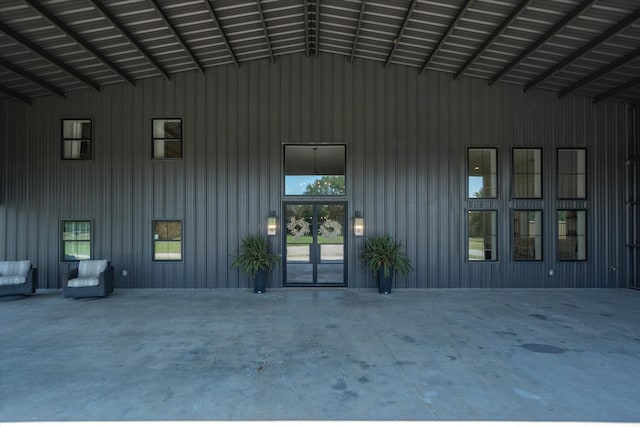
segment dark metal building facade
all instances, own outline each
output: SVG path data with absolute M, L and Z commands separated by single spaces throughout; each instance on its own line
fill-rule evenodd
M 116 287 L 161 288 L 232 288 L 249 286 L 248 277 L 229 266 L 242 238 L 250 233 L 266 231 L 266 218 L 272 210 L 282 219 L 282 203 L 294 199 L 283 195 L 283 144 L 346 144 L 346 196 L 330 199 L 346 202 L 349 219 L 359 210 L 364 218 L 367 236 L 388 233 L 402 240 L 416 270 L 407 277 L 395 280 L 398 288 L 599 287 L 627 287 L 637 271 L 629 247 L 628 186 L 635 185 L 624 167 L 638 139 L 638 112 L 632 115 L 627 104 L 605 101 L 594 105 L 591 98 L 570 95 L 559 99 L 555 93 L 538 89 L 524 93 L 522 87 L 501 82 L 490 86 L 484 80 L 397 65 L 330 54 L 307 56 L 300 53 L 281 57 L 274 64 L 267 59 L 246 62 L 239 68 L 232 64 L 174 74 L 170 82 L 161 77 L 139 80 L 136 87 L 123 83 L 103 87 L 101 93 L 88 90 L 71 91 L 65 99 L 50 96 L 34 99 L 31 106 L 15 102 L 0 104 L 0 259 L 30 258 L 40 271 L 40 287 L 59 288 L 61 276 L 75 264 L 61 261 L 61 220 L 93 220 L 93 256 L 112 260 L 117 272 L 128 270 L 127 277 L 117 274 Z M 511 212 L 520 208 L 543 211 L 543 256 L 541 261 L 514 261 L 511 256 L 512 241 Z M 556 196 L 557 148 L 584 147 L 587 153 L 587 199 L 563 201 Z M 498 198 L 491 200 L 467 199 L 467 149 L 473 147 L 497 148 Z M 497 261 L 480 263 L 467 261 L 467 210 L 488 209 L 497 211 Z M 557 209 L 587 210 L 587 261 L 557 261 Z M 542 199 L 529 200 L 511 198 L 513 147 L 542 149 Z M 93 120 L 93 160 L 84 161 L 60 160 L 61 119 L 88 118 Z M 152 118 L 175 117 L 183 119 L 183 158 L 172 160 L 152 160 Z M 152 262 L 152 220 L 181 220 L 183 225 L 183 260 L 179 262 Z M 373 279 L 357 260 L 365 239 L 350 235 L 348 242 L 348 287 L 374 287 Z M 282 286 L 281 271 L 274 271 L 272 286 Z M 283 250 L 279 236 L 271 239 L 275 251 Z

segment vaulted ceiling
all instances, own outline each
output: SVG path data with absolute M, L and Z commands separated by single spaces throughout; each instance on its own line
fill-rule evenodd
M 86 88 L 97 90 L 106 85 L 123 82 L 135 85 L 137 80 L 155 76 L 170 78 L 174 73 L 231 64 L 241 67 L 244 62 L 264 58 L 276 61 L 279 56 L 302 52 L 308 55 L 334 54 L 412 67 L 419 73 L 432 70 L 486 79 L 488 86 L 500 81 L 521 85 L 524 91 L 542 89 L 554 91 L 558 97 L 575 94 L 592 98 L 595 103 L 607 99 L 636 105 L 640 102 L 640 0 L 183 0 L 1 0 L 0 5 L 0 103 L 15 100 L 30 103 L 32 98 L 46 95 L 65 97 L 69 91 Z

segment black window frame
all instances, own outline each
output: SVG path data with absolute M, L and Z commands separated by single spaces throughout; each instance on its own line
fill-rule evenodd
M 556 252 L 556 260 L 559 262 L 585 262 L 589 260 L 588 257 L 589 252 L 588 249 L 588 209 L 574 209 L 558 208 L 556 211 L 556 243 L 557 247 Z M 584 236 L 584 250 L 585 254 L 583 259 L 576 258 L 572 259 L 560 258 L 560 242 L 559 223 L 558 216 L 561 211 L 568 212 L 568 211 L 575 212 L 584 212 L 584 225 L 585 231 Z M 576 238 L 580 236 L 579 234 L 576 234 Z
M 587 200 L 589 187 L 588 186 L 589 173 L 588 158 L 588 152 L 586 147 L 557 147 L 556 152 L 556 196 L 558 200 Z M 568 197 L 560 195 L 560 179 L 561 175 L 567 175 L 565 174 L 561 174 L 560 165 L 560 151 L 579 151 L 584 151 L 584 197 Z
M 511 160 L 512 164 L 511 177 L 511 198 L 515 200 L 539 200 L 543 199 L 544 195 L 544 188 L 543 157 L 544 153 L 542 147 L 512 147 L 512 156 Z M 539 151 L 540 155 L 540 169 L 539 178 L 540 196 L 517 196 L 516 193 L 516 150 L 535 150 Z M 535 176 L 535 173 L 521 173 L 518 175 L 531 175 Z
M 466 262 L 475 263 L 495 263 L 500 261 L 499 244 L 499 223 L 498 216 L 499 218 L 499 213 L 497 209 L 479 209 L 472 208 L 464 210 L 467 212 L 466 231 Z M 495 216 L 495 248 L 492 248 L 492 252 L 496 255 L 494 259 L 470 259 L 470 250 L 469 239 L 471 238 L 470 231 L 469 217 L 472 212 L 487 213 L 493 213 Z
M 333 200 L 343 200 L 347 197 L 348 191 L 348 186 L 347 169 L 348 165 L 347 161 L 348 155 L 348 145 L 344 143 L 284 143 L 282 146 L 282 191 L 283 199 L 301 199 L 301 200 L 314 198 Z M 344 192 L 340 194 L 303 194 L 287 193 L 287 176 L 296 176 L 294 175 L 287 175 L 287 147 L 319 147 L 342 147 L 344 151 L 343 156 L 343 161 L 344 175 L 332 175 L 335 176 L 344 176 Z M 324 174 L 317 174 L 317 176 L 324 176 Z
M 541 209 L 537 209 L 512 209 L 511 212 L 511 260 L 514 262 L 543 262 L 545 255 L 544 247 L 545 243 L 544 226 L 544 211 Z M 524 259 L 516 257 L 516 237 L 515 214 L 523 212 L 540 212 L 540 225 L 541 229 L 539 234 L 540 240 L 540 259 Z M 527 234 L 527 238 L 536 237 L 539 235 L 533 235 Z
M 182 117 L 151 117 L 151 156 L 152 160 L 166 161 L 182 160 L 184 157 L 184 121 Z M 169 121 L 179 121 L 180 125 L 180 138 L 155 137 L 154 132 L 155 126 L 155 122 L 160 120 Z M 170 157 L 165 156 L 163 157 L 156 157 L 156 141 L 179 141 L 180 152 L 180 156 Z M 165 155 L 166 153 L 166 147 L 165 149 Z
M 467 147 L 466 156 L 466 181 L 465 185 L 466 187 L 465 196 L 467 200 L 495 200 L 499 199 L 500 193 L 500 178 L 499 155 L 499 147 L 477 147 Z M 495 196 L 487 197 L 471 197 L 470 192 L 470 177 L 474 175 L 469 174 L 471 170 L 470 153 L 471 150 L 493 150 L 495 154 L 495 163 L 496 167 L 495 174 Z
M 61 240 L 60 247 L 60 262 L 77 262 L 86 258 L 66 258 L 66 251 L 65 247 L 67 242 L 89 242 L 89 257 L 85 259 L 89 260 L 93 258 L 94 250 L 94 244 L 93 240 L 94 232 L 94 219 L 64 219 L 60 221 L 60 236 Z M 67 223 L 89 223 L 89 239 L 65 239 L 65 227 Z
M 61 160 L 66 161 L 89 161 L 93 160 L 94 130 L 94 122 L 93 118 L 87 117 L 78 117 L 72 118 L 66 117 L 68 118 L 62 118 L 60 122 L 61 126 L 60 132 L 61 138 Z M 66 137 L 65 132 L 65 122 L 86 122 L 88 121 L 90 125 L 90 136 L 87 138 L 82 135 L 79 137 Z M 76 158 L 72 157 L 65 157 L 65 143 L 70 140 L 71 142 L 78 141 L 80 142 L 80 156 Z M 87 142 L 87 148 L 83 155 L 83 150 L 84 142 Z
M 151 257 L 153 262 L 158 262 L 177 263 L 184 262 L 184 221 L 180 219 L 153 219 L 151 226 L 151 241 L 152 239 L 151 248 Z M 180 259 L 160 259 L 156 258 L 156 242 L 174 242 L 177 240 L 165 239 L 156 239 L 156 224 L 161 222 L 168 223 L 180 223 Z

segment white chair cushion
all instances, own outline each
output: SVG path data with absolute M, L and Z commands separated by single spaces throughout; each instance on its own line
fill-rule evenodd
M 81 287 L 91 287 L 98 286 L 99 284 L 99 279 L 96 277 L 92 277 L 88 278 L 78 278 L 69 280 L 67 284 L 68 287 L 78 288 Z
M 79 262 L 78 271 L 78 278 L 93 278 L 98 276 L 107 268 L 108 262 L 107 260 L 85 260 Z
M 26 277 L 24 276 L 0 276 L 0 286 L 5 285 L 15 285 L 22 284 L 26 282 Z
M 31 262 L 28 260 L 24 260 L 22 261 L 0 261 L 0 276 L 21 276 L 26 278 L 28 272 L 31 266 Z

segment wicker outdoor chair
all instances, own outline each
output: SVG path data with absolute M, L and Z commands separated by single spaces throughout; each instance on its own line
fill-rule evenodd
M 107 297 L 109 293 L 113 292 L 114 268 L 108 260 L 84 260 L 79 262 L 78 268 L 71 270 L 66 276 L 64 280 L 63 293 L 64 298 Z

